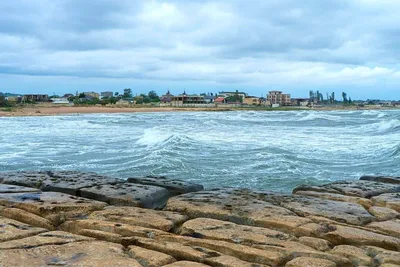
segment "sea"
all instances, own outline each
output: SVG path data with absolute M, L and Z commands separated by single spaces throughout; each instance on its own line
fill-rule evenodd
M 0 171 L 35 170 L 68 170 L 89 171 L 121 178 L 139 177 L 150 175 L 170 177 L 202 184 L 207 188 L 224 187 L 235 187 L 289 192 L 299 184 L 321 184 L 339 180 L 355 180 L 364 175 L 381 175 L 400 176 L 400 110 L 369 110 L 365 111 L 238 111 L 216 112 L 170 112 L 103 114 L 73 114 L 61 116 L 26 117 L 0 117 Z

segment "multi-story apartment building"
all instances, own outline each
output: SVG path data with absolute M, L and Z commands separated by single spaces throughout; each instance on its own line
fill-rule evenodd
M 270 105 L 278 104 L 281 106 L 286 106 L 291 105 L 291 98 L 290 94 L 283 94 L 282 91 L 270 91 L 268 95 L 267 96 L 267 101 L 268 101 L 272 104 Z

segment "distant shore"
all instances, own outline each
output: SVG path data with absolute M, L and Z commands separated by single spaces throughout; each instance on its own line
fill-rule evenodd
M 350 106 L 332 106 L 313 108 L 291 107 L 272 108 L 260 107 L 227 108 L 222 107 L 208 108 L 170 107 L 105 107 L 93 106 L 85 107 L 77 106 L 79 107 L 56 106 L 30 106 L 28 107 L 0 108 L 0 117 L 27 116 L 52 116 L 68 114 L 80 114 L 103 113 L 124 113 L 147 112 L 183 112 L 206 111 L 235 111 L 239 110 L 266 111 L 280 111 L 313 110 L 315 111 L 322 110 L 380 110 L 395 109 L 400 110 L 399 108 L 368 106 L 364 107 Z

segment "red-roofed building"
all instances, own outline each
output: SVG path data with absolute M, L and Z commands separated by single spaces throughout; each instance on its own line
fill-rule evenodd
M 221 103 L 219 104 L 223 103 L 226 103 L 226 101 L 224 97 L 218 97 L 213 101 L 216 103 Z

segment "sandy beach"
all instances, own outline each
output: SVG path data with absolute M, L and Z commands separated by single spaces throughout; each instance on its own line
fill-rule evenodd
M 388 109 L 384 107 L 370 106 L 361 108 L 355 107 L 329 107 L 309 108 L 285 107 L 276 109 L 255 107 L 237 108 L 228 108 L 224 107 L 216 108 L 189 108 L 167 107 L 112 107 L 90 106 L 85 107 L 79 106 L 41 106 L 20 107 L 12 108 L 13 109 L 4 108 L 0 109 L 0 117 L 27 116 L 53 116 L 67 114 L 80 114 L 103 113 L 124 113 L 147 112 L 182 112 L 205 111 L 220 111 L 243 110 L 265 111 L 268 110 L 272 111 L 295 110 L 367 110 L 381 110 Z

